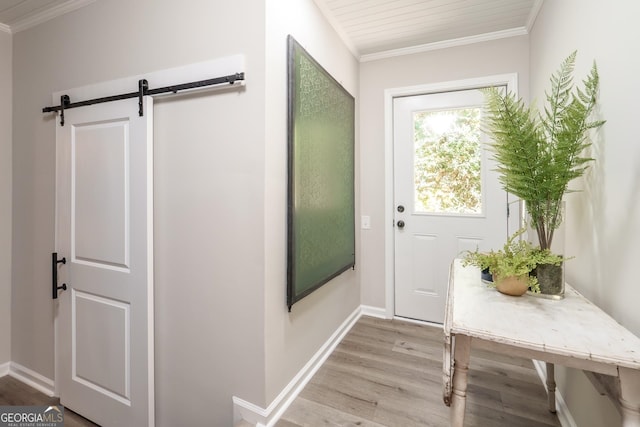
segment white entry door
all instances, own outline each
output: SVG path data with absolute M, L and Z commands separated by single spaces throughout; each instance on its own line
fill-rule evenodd
M 494 171 L 495 165 L 484 148 L 484 135 L 480 129 L 484 97 L 478 89 L 393 98 L 395 267 L 395 315 L 415 319 L 439 323 L 443 323 L 449 267 L 453 259 L 464 250 L 499 248 L 504 244 L 508 233 L 507 214 L 507 193 L 502 190 Z
M 150 426 L 154 424 L 153 328 L 152 195 L 152 151 L 153 107 L 151 97 L 145 97 L 143 118 L 138 115 L 138 99 L 124 100 L 66 110 L 64 127 L 57 123 L 57 250 L 59 258 L 66 257 L 66 263 L 59 268 L 59 283 L 65 282 L 68 288 L 60 293 L 57 322 L 57 387 L 63 405 L 103 426 Z

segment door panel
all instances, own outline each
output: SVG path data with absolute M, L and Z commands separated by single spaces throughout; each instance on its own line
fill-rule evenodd
M 436 294 L 437 290 L 433 286 L 434 282 L 433 277 L 434 268 L 433 261 L 437 253 L 439 244 L 437 235 L 423 235 L 415 233 L 412 237 L 412 257 L 411 261 L 412 267 L 412 281 L 417 284 L 415 292 L 421 294 Z
M 60 279 L 66 282 L 68 290 L 59 295 L 57 349 L 59 371 L 56 380 L 62 404 L 103 426 L 152 426 L 154 410 L 153 395 L 153 373 L 152 176 L 152 99 L 145 96 L 144 117 L 139 117 L 137 98 L 95 105 L 65 111 L 65 126 L 57 125 L 57 251 L 68 260 L 60 270 Z
M 74 261 L 83 261 L 97 265 L 116 266 L 128 268 L 129 260 L 129 165 L 129 125 L 128 120 L 117 120 L 104 123 L 77 125 L 69 129 L 72 134 L 71 148 L 72 164 L 72 228 L 71 232 L 73 236 L 72 257 Z
M 395 315 L 439 323 L 443 321 L 449 266 L 452 260 L 464 250 L 474 250 L 478 247 L 482 250 L 499 247 L 503 244 L 507 235 L 507 195 L 499 185 L 494 163 L 484 148 L 484 135 L 480 130 L 483 96 L 479 89 L 394 98 L 394 165 L 395 263 Z
M 72 326 L 73 330 L 72 341 L 72 379 L 98 392 L 130 405 L 130 385 L 131 381 L 130 374 L 129 332 L 131 327 L 130 322 L 130 304 L 125 303 L 111 299 L 99 297 L 72 289 Z M 102 338 L 106 336 L 113 337 L 108 340 Z

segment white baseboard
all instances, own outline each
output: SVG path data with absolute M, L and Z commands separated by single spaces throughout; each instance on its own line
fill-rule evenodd
M 0 377 L 2 377 L 8 375 L 10 370 L 10 362 L 5 362 L 7 363 L 0 364 Z
M 388 318 L 387 313 L 385 308 L 373 307 L 374 306 L 361 305 L 361 309 L 362 315 L 365 315 L 377 318 L 386 319 Z
M 298 373 L 273 401 L 266 409 L 233 395 L 234 419 L 238 420 L 242 419 L 258 427 L 272 427 L 276 423 L 309 381 L 326 360 L 340 342 L 366 310 L 359 306 L 340 326 Z
M 578 427 L 567 406 L 560 391 L 556 389 L 555 398 L 556 396 L 556 411 L 558 418 L 560 422 L 563 427 Z M 546 382 L 547 378 L 546 373 L 546 366 L 544 362 L 536 360 L 533 361 L 534 366 L 548 394 Z
M 54 396 L 54 381 L 32 370 L 14 362 L 10 362 L 8 375 L 34 388 L 50 397 Z

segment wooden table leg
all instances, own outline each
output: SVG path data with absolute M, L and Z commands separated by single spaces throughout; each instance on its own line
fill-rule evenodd
M 468 370 L 469 363 L 471 338 L 464 335 L 455 335 L 454 363 L 453 384 L 450 413 L 450 421 L 452 427 L 462 427 L 464 423 L 464 417 L 465 413 Z
M 640 427 L 640 371 L 619 367 L 620 390 L 621 392 L 620 400 L 622 412 L 622 427 Z
M 452 364 L 453 366 L 452 357 L 452 338 L 450 334 L 445 332 L 443 358 L 443 400 L 445 404 L 448 408 L 451 404 L 452 384 Z
M 548 399 L 549 411 L 556 414 L 556 401 L 555 394 L 556 390 L 555 375 L 555 367 L 553 363 L 546 363 L 546 375 L 547 377 L 546 382 L 548 395 Z

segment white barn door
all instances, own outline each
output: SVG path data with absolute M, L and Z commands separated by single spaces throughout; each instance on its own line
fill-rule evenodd
M 57 250 L 59 258 L 66 257 L 66 264 L 59 267 L 59 283 L 65 282 L 68 288 L 59 295 L 57 334 L 57 388 L 63 405 L 103 426 L 154 426 L 153 315 L 153 208 L 152 97 L 144 98 L 144 117 L 139 116 L 137 98 L 65 110 L 65 126 L 57 125 L 57 199 Z

